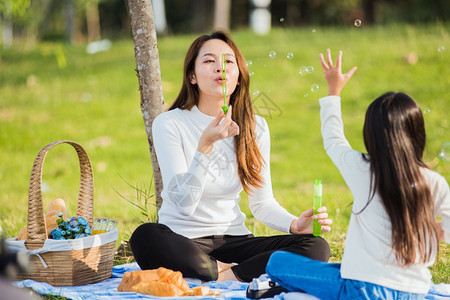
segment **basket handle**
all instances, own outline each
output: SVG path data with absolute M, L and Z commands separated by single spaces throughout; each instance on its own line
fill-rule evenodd
M 30 179 L 28 201 L 28 235 L 26 243 L 28 249 L 36 249 L 42 247 L 47 237 L 45 233 L 44 216 L 41 185 L 42 183 L 42 175 L 43 163 L 49 150 L 57 145 L 65 143 L 73 146 L 77 153 L 80 165 L 80 186 L 77 207 L 77 216 L 81 216 L 86 219 L 90 226 L 92 226 L 93 220 L 93 173 L 89 158 L 82 146 L 72 141 L 66 140 L 62 140 L 51 143 L 41 149 L 34 161 Z

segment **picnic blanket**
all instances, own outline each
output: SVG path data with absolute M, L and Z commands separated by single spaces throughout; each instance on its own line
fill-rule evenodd
M 55 287 L 48 284 L 31 280 L 15 281 L 14 285 L 22 288 L 26 287 L 34 290 L 40 294 L 46 294 L 65 297 L 69 299 L 79 300 L 86 299 L 102 300 L 111 299 L 165 299 L 169 300 L 176 299 L 220 299 L 235 300 L 246 299 L 246 291 L 248 283 L 233 281 L 220 282 L 212 281 L 203 284 L 214 290 L 221 289 L 221 294 L 217 296 L 200 296 L 178 297 L 157 297 L 131 292 L 118 292 L 117 287 L 121 281 L 124 273 L 134 271 L 140 270 L 139 266 L 135 263 L 113 266 L 112 277 L 104 281 L 88 285 L 72 287 Z M 433 285 L 425 299 L 432 300 L 450 300 L 450 284 L 442 284 Z M 303 293 L 290 292 L 292 293 L 282 293 L 272 298 L 275 300 L 318 300 L 314 296 Z M 195 279 L 185 278 L 191 287 L 202 285 L 200 281 Z

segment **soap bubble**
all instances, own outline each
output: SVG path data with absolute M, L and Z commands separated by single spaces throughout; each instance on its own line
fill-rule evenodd
M 299 68 L 299 74 L 302 76 L 306 76 L 308 72 L 307 69 L 307 67 L 305 66 L 303 66 Z
M 274 51 L 270 51 L 269 56 L 271 59 L 275 58 L 276 56 L 276 52 Z
M 254 89 L 253 95 L 255 96 L 259 95 L 260 92 L 257 88 L 255 91 Z
M 50 186 L 47 182 L 43 181 L 42 181 L 41 185 L 41 189 L 42 193 L 47 193 L 51 191 L 52 190 Z
M 251 60 L 247 60 L 246 62 L 246 66 L 249 67 L 251 67 L 253 63 Z
M 280 22 L 282 22 L 282 24 L 285 20 L 282 16 L 280 19 Z
M 446 48 L 442 45 L 438 47 L 438 52 L 443 52 L 445 49 Z
M 293 58 L 294 54 L 291 52 L 290 51 L 287 55 L 287 59 L 291 60 Z
M 319 85 L 315 84 L 314 83 L 311 87 L 311 91 L 315 93 L 316 92 L 319 90 Z
M 356 19 L 354 22 L 354 26 L 359 27 L 362 25 L 362 21 L 360 19 Z
M 250 71 L 249 74 L 249 76 L 254 76 L 254 72 L 252 71 Z
M 450 142 L 446 142 L 448 143 L 444 143 L 441 147 L 441 150 L 439 154 L 439 158 L 444 161 L 446 162 L 450 162 Z
M 87 103 L 85 102 L 90 102 L 92 98 L 92 95 L 90 93 L 86 92 L 84 92 L 81 96 L 81 101 Z
M 429 114 L 431 111 L 432 110 L 428 107 L 427 107 L 423 109 L 423 114 Z
M 305 93 L 304 96 L 304 98 L 308 97 L 308 93 Z
M 271 89 L 269 89 L 268 88 L 267 93 L 270 93 L 271 91 Z
M 314 69 L 314 67 L 312 66 L 308 66 L 306 69 L 307 73 L 313 73 Z

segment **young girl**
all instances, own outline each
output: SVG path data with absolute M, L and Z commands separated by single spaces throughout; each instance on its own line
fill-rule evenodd
M 172 106 L 156 118 L 152 127 L 155 148 L 161 170 L 164 188 L 162 192 L 163 204 L 159 211 L 159 223 L 143 224 L 134 231 L 130 243 L 135 258 L 141 269 L 154 269 L 161 266 L 182 272 L 185 277 L 198 278 L 205 281 L 214 280 L 234 280 L 249 281 L 265 272 L 265 268 L 270 255 L 277 250 L 284 250 L 327 262 L 329 255 L 329 246 L 323 238 L 312 236 L 312 225 L 313 211 L 310 209 L 296 217 L 280 206 L 273 196 L 270 173 L 270 135 L 266 121 L 254 113 L 249 91 L 249 76 L 245 61 L 238 48 L 229 35 L 223 32 L 215 32 L 210 35 L 202 35 L 193 42 L 185 57 L 183 84 L 179 94 Z M 277 230 L 292 234 L 255 238 L 245 226 L 245 214 L 241 212 L 239 204 L 242 188 L 249 194 L 249 206 L 254 216 L 263 223 Z M 222 54 L 226 58 L 226 104 L 230 106 L 225 116 L 221 108 L 224 103 L 222 84 Z M 321 214 L 313 216 L 322 223 L 322 232 L 330 231 L 330 222 L 324 206 Z
M 340 104 L 340 92 L 355 71 L 355 67 L 345 74 L 341 73 L 342 51 L 338 55 L 335 67 L 328 48 L 326 61 L 320 54 L 324 75 L 329 87 L 329 96 L 320 99 L 322 132 L 326 151 L 343 176 L 354 197 L 351 217 L 341 264 L 330 264 L 314 261 L 299 255 L 276 251 L 271 257 L 266 270 L 271 278 L 292 291 L 303 291 L 323 299 L 423 299 L 430 288 L 431 276 L 428 267 L 432 265 L 438 252 L 439 241 L 444 235 L 438 236 L 440 224 L 436 226 L 436 217 L 441 216 L 446 243 L 450 243 L 450 190 L 445 178 L 427 168 L 422 158 L 425 145 L 425 131 L 422 113 L 417 103 L 406 94 L 390 92 L 382 95 L 371 104 L 366 113 L 363 135 L 368 154 L 362 154 L 352 149 L 344 135 Z

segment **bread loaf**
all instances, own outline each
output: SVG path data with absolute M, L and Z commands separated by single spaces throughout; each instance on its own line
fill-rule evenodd
M 161 267 L 157 269 L 138 271 L 126 272 L 123 277 L 121 282 L 116 290 L 123 292 L 129 292 L 129 291 L 158 296 L 180 296 L 189 290 L 189 286 L 182 276 L 181 272 L 172 271 L 172 270 Z
M 27 238 L 27 226 L 24 227 L 19 231 L 18 238 L 16 239 L 21 240 L 26 240 Z
M 67 220 L 68 216 L 65 201 L 59 198 L 54 200 L 50 203 L 45 216 L 45 223 L 47 235 L 49 238 L 52 230 L 57 228 L 57 225 L 56 220 L 60 218 L 56 215 L 60 212 L 62 212 L 63 216 L 63 220 Z
M 203 286 L 195 287 L 191 289 L 187 283 L 183 278 L 181 272 L 175 271 L 161 267 L 157 269 L 128 272 L 125 273 L 117 289 L 120 292 L 134 292 L 163 297 L 186 296 L 195 296 L 216 295 L 220 294 L 220 291 L 211 292 L 210 288 L 207 286 Z
M 149 295 L 152 295 L 161 297 L 165 297 L 182 296 L 185 292 L 173 284 L 168 283 L 159 281 L 152 281 L 148 282 L 140 282 L 135 285 L 131 286 L 131 291 Z
M 64 213 L 63 214 L 63 218 L 65 221 L 68 217 L 67 211 L 65 203 L 63 199 L 58 198 L 54 200 L 50 203 L 48 207 L 47 212 L 44 218 L 44 222 L 46 230 L 47 237 L 50 237 L 50 234 L 53 229 L 57 228 L 57 224 L 56 221 L 59 217 L 56 215 L 60 212 Z M 19 232 L 17 240 L 27 240 L 27 226 L 24 226 Z

